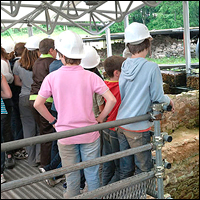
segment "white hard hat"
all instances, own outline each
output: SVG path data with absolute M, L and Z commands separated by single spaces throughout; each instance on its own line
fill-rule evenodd
M 128 26 L 126 27 L 125 32 L 125 38 L 124 42 L 127 44 L 127 43 L 138 44 L 142 43 L 144 40 L 149 38 L 151 40 L 153 39 L 149 32 L 148 28 L 143 24 L 141 23 L 134 22 L 132 23 Z
M 127 47 L 126 47 L 123 52 L 123 57 L 126 58 L 131 58 L 132 56 L 132 54 Z
M 5 42 L 7 43 L 3 43 L 2 46 L 5 50 L 7 53 L 12 53 L 10 52 L 14 51 L 15 44 L 13 43 L 15 42 Z
M 90 69 L 96 67 L 100 62 L 100 57 L 94 47 L 90 46 L 84 46 L 85 53 L 85 57 L 83 58 L 82 59 L 80 64 L 83 68 L 88 69 Z
M 72 59 L 82 59 L 85 55 L 84 49 L 83 42 L 82 38 L 76 33 L 75 33 L 72 31 L 68 30 L 63 32 L 55 39 L 55 49 L 56 49 L 65 56 Z
M 42 39 L 40 37 L 36 36 L 30 36 L 27 40 L 27 41 L 25 45 L 26 48 L 31 51 L 38 49 L 39 49 L 39 44 Z

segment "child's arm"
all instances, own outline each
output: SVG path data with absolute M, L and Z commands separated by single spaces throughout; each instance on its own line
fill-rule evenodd
M 12 93 L 10 88 L 4 75 L 2 73 L 1 77 L 2 75 L 1 86 L 1 97 L 4 99 L 11 98 L 12 97 Z
M 14 84 L 17 86 L 22 86 L 22 82 L 19 76 L 18 75 L 14 75 Z
M 112 94 L 110 90 L 107 90 L 102 96 L 106 99 L 106 103 L 104 108 L 103 110 L 97 118 L 96 117 L 97 122 L 102 123 L 109 113 L 110 113 L 117 101 L 113 94 Z
M 50 123 L 54 121 L 55 119 L 48 110 L 46 106 L 45 105 L 46 99 L 48 99 L 43 97 L 39 95 L 38 95 L 34 103 L 34 107 L 46 120 L 50 122 Z

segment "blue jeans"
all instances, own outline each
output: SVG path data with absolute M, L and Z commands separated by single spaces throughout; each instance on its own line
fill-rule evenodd
M 131 170 L 137 174 L 141 173 L 142 172 L 146 172 L 150 171 L 153 166 L 151 150 L 147 150 L 147 151 L 142 152 L 135 154 L 134 153 L 133 159 L 134 157 L 134 162 L 131 166 L 129 162 L 129 166 L 127 168 L 127 163 L 123 163 L 124 159 L 123 159 L 121 163 L 121 158 L 120 161 L 120 168 L 122 176 L 123 178 L 123 174 L 127 175 L 127 172 L 131 174 Z M 120 151 L 121 149 L 121 145 L 123 148 L 123 141 L 124 143 L 128 143 L 131 148 L 135 148 L 150 143 L 151 139 L 150 131 L 142 132 L 133 132 L 124 130 L 120 128 L 117 128 L 118 135 L 120 146 Z M 126 142 L 125 141 L 126 138 Z
M 82 162 L 94 159 L 100 157 L 100 138 L 97 139 L 97 140 L 92 143 L 66 145 L 60 144 L 58 141 L 58 146 L 61 159 L 63 168 L 64 167 L 68 167 L 80 162 L 82 158 Z M 80 194 L 80 170 L 79 170 L 65 174 L 66 178 L 67 186 L 66 190 L 64 193 L 64 198 L 68 199 L 69 198 Z M 94 165 L 96 166 L 89 167 L 84 169 L 84 173 L 88 187 L 88 191 L 91 191 L 96 189 L 100 187 L 99 172 L 99 165 Z
M 49 164 L 45 166 L 44 167 L 45 170 L 47 171 L 55 169 L 61 167 L 61 159 L 58 151 L 57 140 L 52 142 L 51 156 L 51 160 L 50 164 Z
M 135 156 L 132 155 L 128 156 L 120 158 L 120 180 L 127 178 L 131 176 L 133 176 L 134 172 L 134 157 Z M 130 146 L 124 134 L 122 133 L 124 132 L 119 132 L 118 129 L 120 128 L 115 129 L 117 130 L 118 139 L 120 148 L 120 151 L 124 151 L 125 150 L 130 149 Z
M 102 185 L 104 186 L 106 185 L 120 180 L 120 176 L 119 172 L 120 168 L 120 164 L 119 159 L 116 159 L 111 161 L 103 163 L 102 176 Z M 107 155 L 118 152 L 120 151 L 118 138 L 117 136 L 117 132 L 109 129 L 104 129 L 102 135 L 103 145 L 102 156 Z

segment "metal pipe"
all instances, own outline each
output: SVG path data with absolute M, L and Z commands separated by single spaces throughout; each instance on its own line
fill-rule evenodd
M 133 123 L 141 121 L 149 120 L 151 119 L 151 115 L 150 114 L 146 114 L 140 116 L 129 118 L 107 122 L 99 124 L 83 127 L 60 132 L 51 133 L 49 134 L 32 137 L 18 140 L 4 143 L 1 144 L 1 151 L 7 151 L 16 149 L 32 145 L 39 144 L 56 140 L 73 136 L 87 133 L 113 127 L 119 126 L 121 125 Z
M 183 13 L 184 29 L 184 37 L 185 51 L 186 67 L 186 71 L 187 77 L 191 72 L 191 61 L 190 44 L 190 34 L 189 25 L 190 27 L 189 20 L 189 8 L 188 1 L 183 1 Z
M 162 152 L 163 140 L 161 136 L 160 129 L 160 120 L 155 120 L 154 123 L 154 140 L 156 148 L 156 170 L 155 168 L 156 173 L 155 175 L 157 178 L 158 197 L 158 199 L 164 199 L 164 193 L 163 176 L 163 170 L 164 170 L 162 158 Z M 158 109 L 156 109 L 153 111 L 153 115 L 155 116 L 160 114 L 160 110 L 159 112 Z
M 107 28 L 106 31 L 106 36 L 107 50 L 107 57 L 113 56 L 112 55 L 112 50 L 111 41 L 110 32 L 110 28 Z
M 70 198 L 73 199 L 93 199 L 95 198 L 100 199 L 104 197 L 108 194 L 113 193 L 117 191 L 124 189 L 122 188 L 127 188 L 129 187 L 145 181 L 151 178 L 153 178 L 154 174 L 154 172 L 152 171 L 148 172 L 144 172 L 139 174 L 113 183 L 99 188 L 90 192 L 84 193 L 77 196 Z
M 132 148 L 127 150 L 111 154 L 94 159 L 86 161 L 81 162 L 71 166 L 65 168 L 63 167 L 53 170 L 51 170 L 41 174 L 37 174 L 29 177 L 27 177 L 9 182 L 5 183 L 1 186 L 1 192 L 2 192 L 16 188 L 26 185 L 41 181 L 52 177 L 61 175 L 75 171 L 85 168 L 86 168 L 106 162 L 123 157 L 152 149 L 152 145 L 151 144 L 147 144 L 136 148 Z
M 33 36 L 32 24 L 31 26 L 31 24 L 27 24 L 28 36 L 30 36 L 28 37 Z

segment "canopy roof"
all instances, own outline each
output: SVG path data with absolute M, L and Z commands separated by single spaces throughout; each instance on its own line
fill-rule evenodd
M 10 28 L 16 28 L 27 27 L 27 25 L 31 25 L 35 26 L 39 29 L 48 34 L 52 34 L 54 30 L 56 25 L 76 26 L 80 28 L 90 34 L 94 35 L 99 34 L 105 30 L 115 22 L 119 22 L 123 20 L 125 16 L 132 12 L 141 8 L 146 5 L 153 7 L 157 6 L 162 1 L 1 1 L 1 32 L 3 32 Z M 39 27 L 40 24 L 46 24 L 46 30 Z M 84 26 L 89 26 L 89 30 L 85 29 Z

